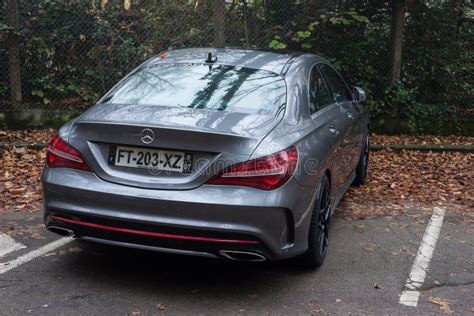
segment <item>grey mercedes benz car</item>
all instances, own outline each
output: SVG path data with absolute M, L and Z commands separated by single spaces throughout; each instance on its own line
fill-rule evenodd
M 364 184 L 368 163 L 368 116 L 361 104 L 365 99 L 365 92 L 358 87 L 351 88 L 326 60 L 311 54 L 235 49 L 194 48 L 168 51 L 152 58 L 139 66 L 119 82 L 94 106 L 62 127 L 49 146 L 43 177 L 45 224 L 50 231 L 94 242 L 167 252 L 239 260 L 260 261 L 297 257 L 304 266 L 314 267 L 321 265 L 326 255 L 331 215 L 350 184 Z

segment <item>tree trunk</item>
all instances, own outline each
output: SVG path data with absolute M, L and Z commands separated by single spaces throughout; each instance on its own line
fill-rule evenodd
M 8 25 L 11 29 L 7 36 L 6 43 L 8 48 L 9 64 L 10 93 L 11 101 L 12 105 L 18 105 L 22 102 L 21 79 L 20 57 L 18 29 L 18 7 L 17 0 L 6 0 L 6 18 Z
M 388 80 L 391 85 L 394 85 L 399 82 L 401 77 L 402 57 L 402 48 L 404 29 L 406 0 L 392 0 L 392 10 L 391 33 L 390 62 L 390 71 Z M 401 129 L 400 112 L 400 105 L 398 102 L 394 102 L 391 106 L 391 114 L 393 121 L 392 132 L 399 133 Z
M 389 80 L 390 84 L 395 84 L 400 80 L 401 70 L 402 45 L 404 29 L 405 15 L 406 0 L 392 0 L 392 9 L 391 36 L 391 49 L 390 53 L 391 57 L 390 62 L 391 62 L 390 67 Z
M 245 42 L 246 48 L 249 48 L 250 46 L 249 36 L 248 31 L 248 17 L 247 19 L 248 13 L 248 8 L 246 0 L 244 0 L 243 3 L 244 24 L 244 28 Z
M 212 0 L 213 21 L 214 43 L 213 43 L 215 47 L 225 47 L 225 0 Z

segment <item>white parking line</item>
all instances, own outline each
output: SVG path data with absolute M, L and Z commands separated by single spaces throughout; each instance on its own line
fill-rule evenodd
M 405 285 L 405 289 L 402 293 L 400 297 L 399 303 L 407 306 L 416 307 L 418 303 L 420 293 L 419 291 L 424 282 L 436 245 L 443 224 L 443 220 L 445 215 L 445 209 L 434 207 L 432 215 L 426 229 L 416 256 L 410 273 Z
M 9 262 L 3 263 L 0 267 L 0 275 L 15 268 L 36 258 L 45 255 L 45 254 L 54 250 L 57 248 L 62 246 L 72 241 L 74 239 L 71 237 L 64 237 L 45 245 L 35 250 L 29 252 Z
M 14 239 L 7 235 L 2 233 L 0 233 L 0 257 L 2 257 L 8 254 L 9 253 L 19 249 L 25 248 L 27 247 L 20 243 L 15 241 Z

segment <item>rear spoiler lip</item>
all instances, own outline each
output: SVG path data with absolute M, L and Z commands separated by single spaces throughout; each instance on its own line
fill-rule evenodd
M 223 132 L 218 130 L 205 128 L 192 128 L 185 126 L 177 126 L 157 125 L 137 123 L 130 122 L 124 123 L 117 121 L 90 120 L 81 120 L 74 123 L 74 125 L 91 124 L 118 125 L 131 127 L 150 128 L 156 128 L 170 130 L 182 130 L 191 132 L 195 132 L 212 134 L 216 134 L 226 136 L 230 136 L 242 138 L 247 139 L 259 139 L 259 137 L 242 135 L 243 134 Z M 71 127 L 68 134 L 70 134 L 72 127 Z

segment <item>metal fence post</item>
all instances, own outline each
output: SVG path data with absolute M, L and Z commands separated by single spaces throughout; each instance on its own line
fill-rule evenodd
M 18 105 L 22 102 L 21 79 L 20 56 L 18 26 L 18 5 L 17 0 L 6 0 L 6 19 L 10 30 L 8 33 L 6 40 L 6 44 L 8 48 L 9 64 L 10 93 L 12 106 Z

